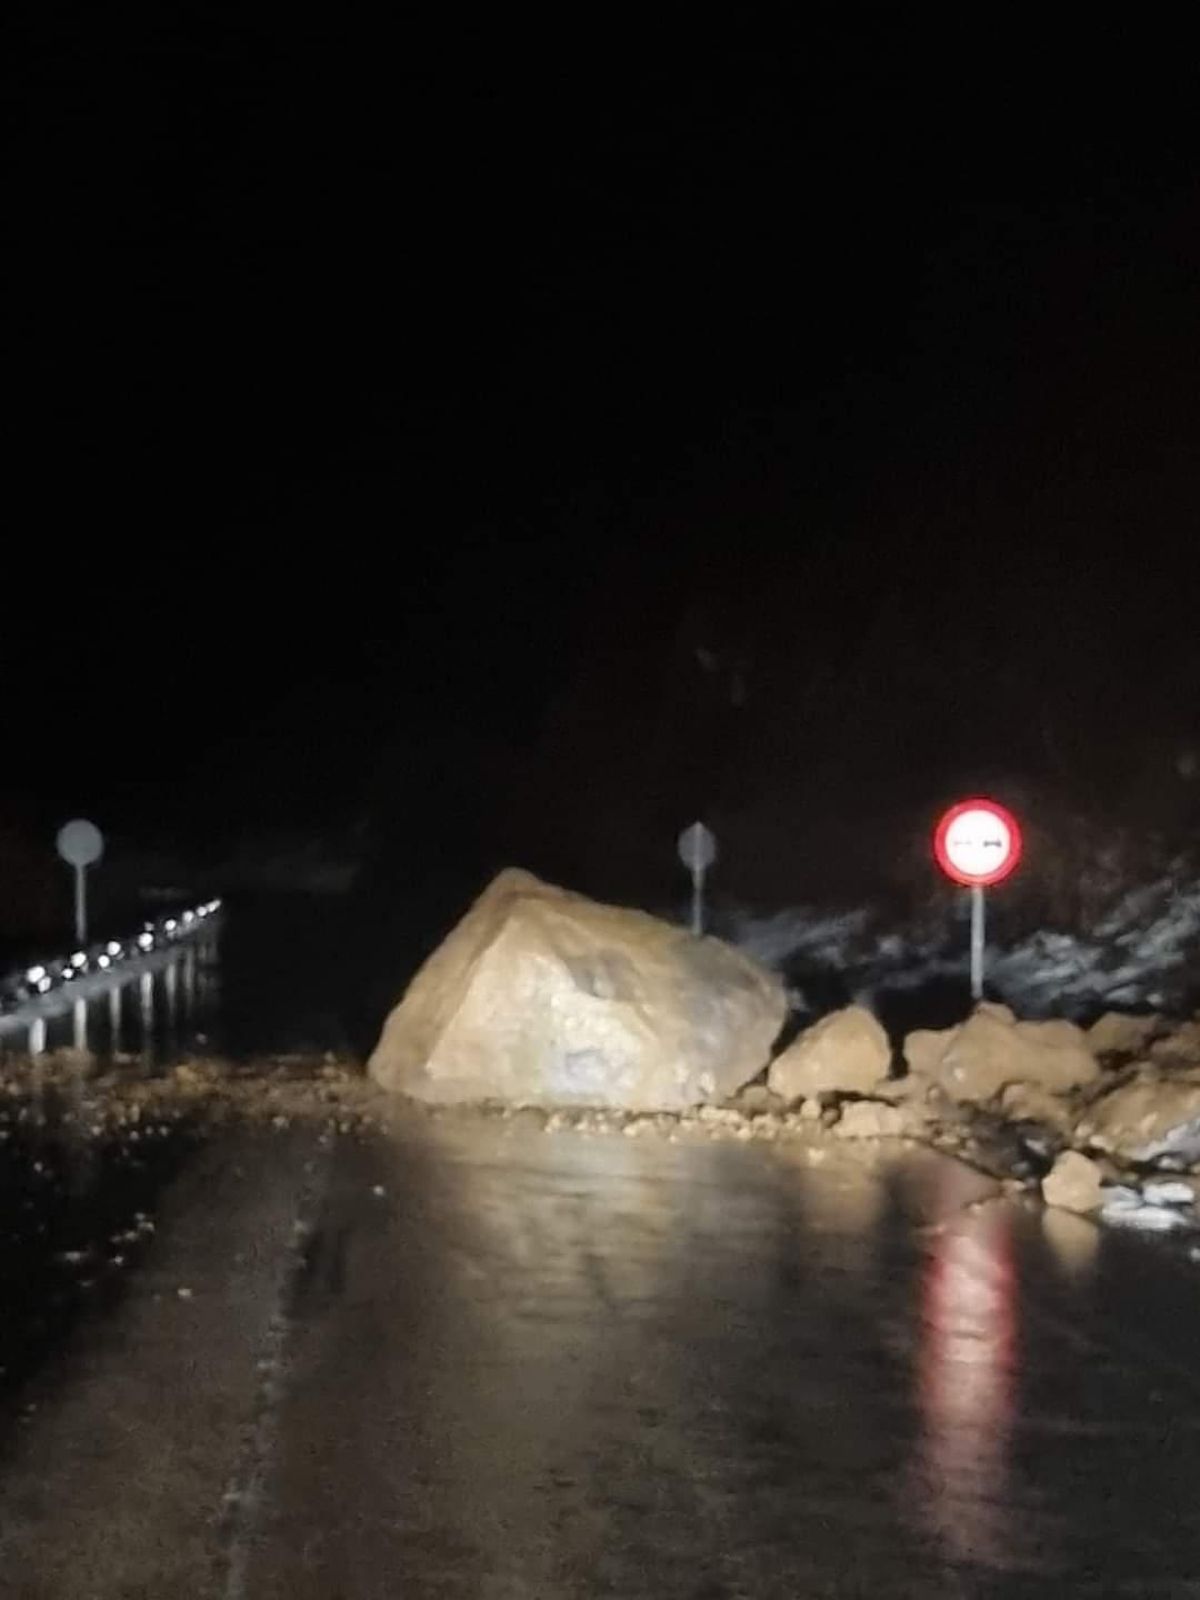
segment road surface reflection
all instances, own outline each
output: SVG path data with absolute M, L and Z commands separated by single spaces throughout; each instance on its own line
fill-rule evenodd
M 1040 1211 L 996 1198 L 994 1184 L 933 1152 L 823 1140 L 766 1149 L 736 1142 L 543 1132 L 538 1119 L 410 1116 L 377 1138 L 331 1140 L 312 1131 L 215 1139 L 170 1184 L 142 1278 L 133 1273 L 106 1332 L 48 1387 L 0 1479 L 0 1558 L 45 1600 L 77 1595 L 80 1571 L 96 1595 L 211 1593 L 218 1512 L 237 1483 L 232 1592 L 264 1600 L 387 1600 L 398 1594 L 441 1600 L 800 1600 L 819 1595 L 981 1600 L 1194 1596 L 1200 1521 L 1193 1490 L 1200 1464 L 1194 1267 L 1141 1241 L 1044 1226 Z M 250 1418 L 255 1454 L 231 1480 Z
M 1018 1354 L 1018 1281 L 1013 1259 L 1010 1214 L 999 1205 L 989 1204 L 963 1211 L 935 1231 L 921 1285 L 922 1334 L 919 1379 L 922 1432 L 917 1465 L 924 1493 L 920 1499 L 932 1530 L 952 1560 L 1006 1566 L 1017 1530 L 1010 1525 L 1007 1489 L 1008 1455 L 1014 1412 L 1014 1370 Z M 947 1175 L 951 1186 L 957 1179 L 952 1168 Z

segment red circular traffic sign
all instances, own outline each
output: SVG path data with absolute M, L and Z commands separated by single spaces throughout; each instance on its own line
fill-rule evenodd
M 1022 855 L 1022 838 L 1018 822 L 1007 808 L 989 799 L 975 798 L 957 803 L 944 813 L 937 825 L 934 837 L 934 853 L 941 870 L 955 882 L 967 886 L 987 887 L 1003 881 L 1016 869 Z

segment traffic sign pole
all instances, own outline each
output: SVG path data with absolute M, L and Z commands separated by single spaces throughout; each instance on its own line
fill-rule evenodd
M 703 897 L 705 873 L 703 868 L 693 870 L 693 886 L 691 930 L 698 937 L 703 935 Z
M 680 861 L 690 872 L 692 880 L 691 932 L 698 937 L 703 935 L 704 909 L 704 886 L 706 872 L 716 859 L 717 847 L 715 836 L 702 822 L 698 821 L 683 830 L 678 839 L 677 848 Z
M 971 997 L 977 1001 L 983 998 L 984 955 L 985 949 L 985 891 L 981 885 L 973 885 L 971 889 Z
M 76 819 L 62 826 L 57 836 L 56 844 L 59 857 L 74 869 L 74 917 L 76 942 L 83 947 L 87 941 L 86 869 L 102 858 L 104 845 L 103 836 L 93 823 L 85 819 Z

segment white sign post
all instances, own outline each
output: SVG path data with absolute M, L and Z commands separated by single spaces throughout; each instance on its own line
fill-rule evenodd
M 75 869 L 75 933 L 77 942 L 82 946 L 87 943 L 86 869 L 102 858 L 104 842 L 99 829 L 87 819 L 76 819 L 62 826 L 57 836 L 57 850 L 61 859 Z
M 934 834 L 934 853 L 939 866 L 950 879 L 971 889 L 971 927 L 970 950 L 971 994 L 976 1001 L 983 997 L 985 946 L 985 888 L 1001 882 L 1015 870 L 1022 852 L 1021 831 L 1014 816 L 1004 807 L 988 799 L 972 799 L 953 806 L 941 817 Z
M 984 955 L 986 942 L 986 914 L 984 888 L 975 883 L 971 889 L 970 976 L 972 998 L 979 1001 L 983 996 Z
M 697 821 L 681 832 L 678 842 L 678 852 L 681 863 L 691 872 L 693 884 L 691 931 L 699 937 L 703 932 L 703 898 L 705 874 L 715 861 L 717 856 L 716 836 L 701 822 Z

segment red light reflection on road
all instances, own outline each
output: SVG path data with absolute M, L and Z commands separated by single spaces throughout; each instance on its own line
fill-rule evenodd
M 952 1559 L 1009 1566 L 1011 1531 L 1008 1518 L 1007 1461 L 1013 1411 L 1017 1308 L 1009 1219 L 995 1206 L 959 1214 L 935 1237 L 922 1286 L 922 1342 L 919 1366 L 919 1395 L 923 1426 L 918 1469 L 924 1512 L 930 1527 Z

